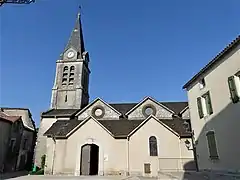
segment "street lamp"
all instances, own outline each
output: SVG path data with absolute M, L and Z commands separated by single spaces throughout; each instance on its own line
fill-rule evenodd
M 191 135 L 191 139 L 192 143 L 187 139 L 186 141 L 185 139 L 185 145 L 189 151 L 190 150 L 192 150 L 193 151 L 194 159 L 196 167 L 197 172 L 198 170 L 198 166 L 197 157 L 196 146 L 195 141 L 194 132 L 191 128 L 189 123 L 191 123 L 186 121 L 183 123 L 183 127 L 185 128 L 186 132 L 190 133 Z M 190 149 L 191 145 L 192 144 L 192 148 Z
M 190 141 L 187 139 L 186 141 L 185 139 L 185 144 L 188 150 L 192 150 L 194 149 L 190 149 L 191 145 Z

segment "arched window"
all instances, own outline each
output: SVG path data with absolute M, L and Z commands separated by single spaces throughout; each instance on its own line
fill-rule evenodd
M 158 155 L 157 140 L 155 136 L 151 136 L 149 139 L 149 144 L 150 156 L 158 156 Z

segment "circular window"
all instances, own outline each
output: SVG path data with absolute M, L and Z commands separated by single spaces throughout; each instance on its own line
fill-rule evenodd
M 100 109 L 96 109 L 95 112 L 95 116 L 101 116 L 103 113 L 104 112 Z
M 143 112 L 142 112 L 145 117 L 148 117 L 150 115 L 155 115 L 156 113 L 156 108 L 152 105 L 150 104 L 143 107 Z
M 145 112 L 148 116 L 149 115 L 153 114 L 153 109 L 151 107 L 147 107 L 145 110 Z
M 98 119 L 103 117 L 105 113 L 104 108 L 101 106 L 95 106 L 92 110 L 92 114 L 95 118 L 99 118 Z

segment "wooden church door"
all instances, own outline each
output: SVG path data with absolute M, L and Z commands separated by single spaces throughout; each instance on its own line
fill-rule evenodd
M 91 145 L 87 144 L 88 145 L 84 145 L 81 150 L 81 175 L 89 175 L 90 173 L 90 157 L 91 149 Z

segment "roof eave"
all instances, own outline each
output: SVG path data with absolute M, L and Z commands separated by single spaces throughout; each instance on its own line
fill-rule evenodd
M 228 45 L 216 56 L 203 68 L 186 83 L 183 87 L 183 89 L 186 89 L 193 83 L 204 73 L 211 68 L 224 57 L 230 52 L 231 52 L 231 50 L 240 44 L 240 35 Z

